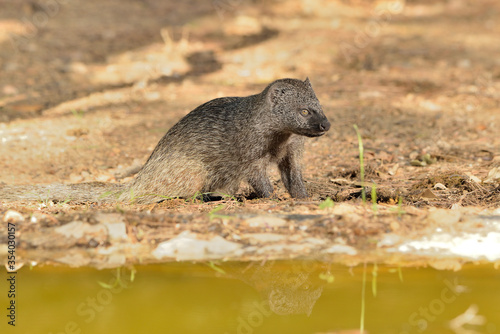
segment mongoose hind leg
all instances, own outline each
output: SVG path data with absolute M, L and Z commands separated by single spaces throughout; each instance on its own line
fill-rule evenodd
M 271 197 L 274 190 L 273 186 L 270 181 L 266 171 L 259 168 L 253 171 L 251 176 L 248 178 L 248 182 L 252 187 L 256 193 L 258 197 L 266 198 Z

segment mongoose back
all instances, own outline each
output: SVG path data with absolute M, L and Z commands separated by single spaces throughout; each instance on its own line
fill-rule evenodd
M 292 198 L 303 198 L 308 196 L 304 184 L 301 171 L 301 161 L 305 137 L 317 137 L 329 130 L 330 125 L 313 90 L 309 80 L 283 79 L 273 82 L 258 94 L 245 97 L 231 97 L 217 98 L 199 106 L 189 113 L 170 129 L 159 142 L 147 161 L 127 190 L 121 194 L 120 200 L 125 201 L 133 200 L 139 203 L 154 202 L 166 197 L 189 197 L 202 193 L 234 194 L 244 179 L 253 187 L 258 197 L 270 197 L 274 190 L 267 174 L 268 166 L 272 163 L 277 163 L 283 183 Z

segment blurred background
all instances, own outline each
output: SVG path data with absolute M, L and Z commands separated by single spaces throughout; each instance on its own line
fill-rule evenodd
M 307 140 L 304 175 L 314 201 L 330 196 L 336 203 L 351 200 L 355 203 L 346 212 L 359 204 L 359 150 L 352 124 L 357 124 L 364 140 L 367 181 L 377 183 L 378 202 L 395 206 L 402 193 L 406 212 L 416 217 L 414 208 L 442 208 L 477 207 L 477 213 L 486 208 L 498 208 L 500 197 L 500 25 L 500 2 L 496 0 L 404 0 L 384 1 L 354 0 L 212 0 L 208 1 L 128 0 L 87 1 L 65 0 L 0 0 L 0 184 L 102 181 L 107 182 L 127 181 L 128 171 L 142 165 L 166 131 L 193 108 L 209 100 L 224 96 L 244 96 L 257 93 L 274 80 L 286 77 L 310 80 L 333 128 L 323 137 Z M 117 296 L 90 325 L 75 310 L 90 297 L 104 295 L 105 288 L 97 283 L 112 278 L 112 271 L 25 266 L 21 276 L 19 322 L 30 332 L 75 332 L 80 328 L 64 327 L 73 320 L 90 332 L 186 331 L 214 333 L 237 332 L 241 315 L 252 314 L 254 300 L 261 301 L 256 291 L 236 280 L 220 281 L 208 266 L 182 267 L 141 267 L 135 288 Z M 498 295 L 498 271 L 490 266 L 484 271 L 448 271 L 405 269 L 405 283 L 394 273 L 397 268 L 381 269 L 379 288 L 382 297 L 367 306 L 367 320 L 371 333 L 448 333 L 466 333 L 450 326 L 450 320 L 479 304 L 480 312 L 488 318 L 475 333 L 497 333 Z M 359 268 L 332 268 L 336 285 L 328 285 L 312 316 L 270 317 L 257 333 L 355 333 L 359 322 L 361 275 Z M 439 299 L 446 283 L 458 277 L 469 289 L 424 328 L 411 315 Z M 319 212 L 317 203 L 295 207 L 285 200 L 243 205 L 241 211 L 295 210 L 299 214 Z M 47 227 L 56 223 L 60 213 L 87 211 L 89 207 L 51 206 L 47 198 L 34 206 L 20 206 L 23 213 L 52 213 Z M 164 205 L 162 212 L 208 212 L 208 205 Z M 394 224 L 380 228 L 380 233 L 415 231 L 418 226 Z M 359 232 L 371 223 L 364 216 L 359 218 Z M 273 174 L 280 196 L 288 196 Z M 267 292 L 263 279 L 257 279 L 255 285 Z M 352 242 L 365 242 L 351 231 Z M 449 228 L 460 233 L 455 218 Z M 25 227 L 36 230 L 39 226 L 26 222 Z

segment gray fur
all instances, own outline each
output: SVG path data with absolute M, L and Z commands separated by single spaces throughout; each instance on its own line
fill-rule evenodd
M 303 198 L 308 196 L 304 184 L 301 171 L 301 161 L 305 136 L 313 137 L 322 135 L 329 129 L 330 125 L 308 80 L 282 79 L 272 83 L 259 94 L 246 97 L 229 97 L 214 99 L 194 109 L 170 129 L 160 141 L 144 166 L 132 183 L 129 191 L 124 191 L 120 198 L 121 201 L 135 200 L 142 203 L 158 201 L 162 196 L 175 197 L 189 197 L 201 193 L 234 194 L 245 179 L 252 186 L 259 197 L 270 197 L 274 190 L 267 174 L 268 166 L 272 163 L 277 163 L 283 183 L 292 197 Z M 300 115 L 303 109 L 309 110 L 310 114 L 306 116 Z

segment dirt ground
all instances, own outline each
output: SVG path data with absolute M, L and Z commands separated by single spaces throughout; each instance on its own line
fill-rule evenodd
M 124 213 L 129 224 L 143 215 L 195 215 L 208 221 L 216 207 L 223 209 L 216 214 L 256 214 L 341 215 L 346 205 L 361 218 L 341 234 L 359 246 L 358 235 L 367 237 L 396 230 L 400 233 L 426 227 L 427 212 L 433 208 L 490 212 L 500 206 L 500 27 L 497 23 L 500 4 L 495 0 L 337 1 L 308 0 L 296 1 L 153 1 L 55 1 L 0 1 L 0 185 L 94 182 L 128 182 L 128 171 L 144 163 L 162 135 L 184 115 L 202 103 L 220 96 L 244 96 L 260 92 L 269 82 L 282 77 L 309 78 L 333 127 L 325 136 L 307 140 L 303 172 L 311 198 L 300 202 L 290 200 L 276 172 L 272 174 L 277 189 L 275 198 L 268 200 L 245 199 L 243 187 L 237 201 L 214 203 L 174 200 L 151 206 L 122 205 L 118 207 L 95 203 L 52 203 L 47 193 L 36 203 L 0 203 L 0 214 L 11 208 L 21 213 L 27 222 L 34 216 L 44 217 L 45 227 L 57 226 L 96 211 Z M 369 206 L 361 208 L 359 149 L 354 124 L 359 127 L 364 146 L 366 190 L 369 203 L 375 183 L 379 215 Z M 318 208 L 328 196 L 344 208 L 335 214 Z M 201 231 L 194 222 L 190 230 L 225 234 L 215 228 Z M 36 231 L 35 227 L 25 224 L 22 232 Z M 324 233 L 334 227 L 323 223 Z M 397 220 L 402 214 L 413 218 Z M 281 233 L 293 234 L 293 228 Z

